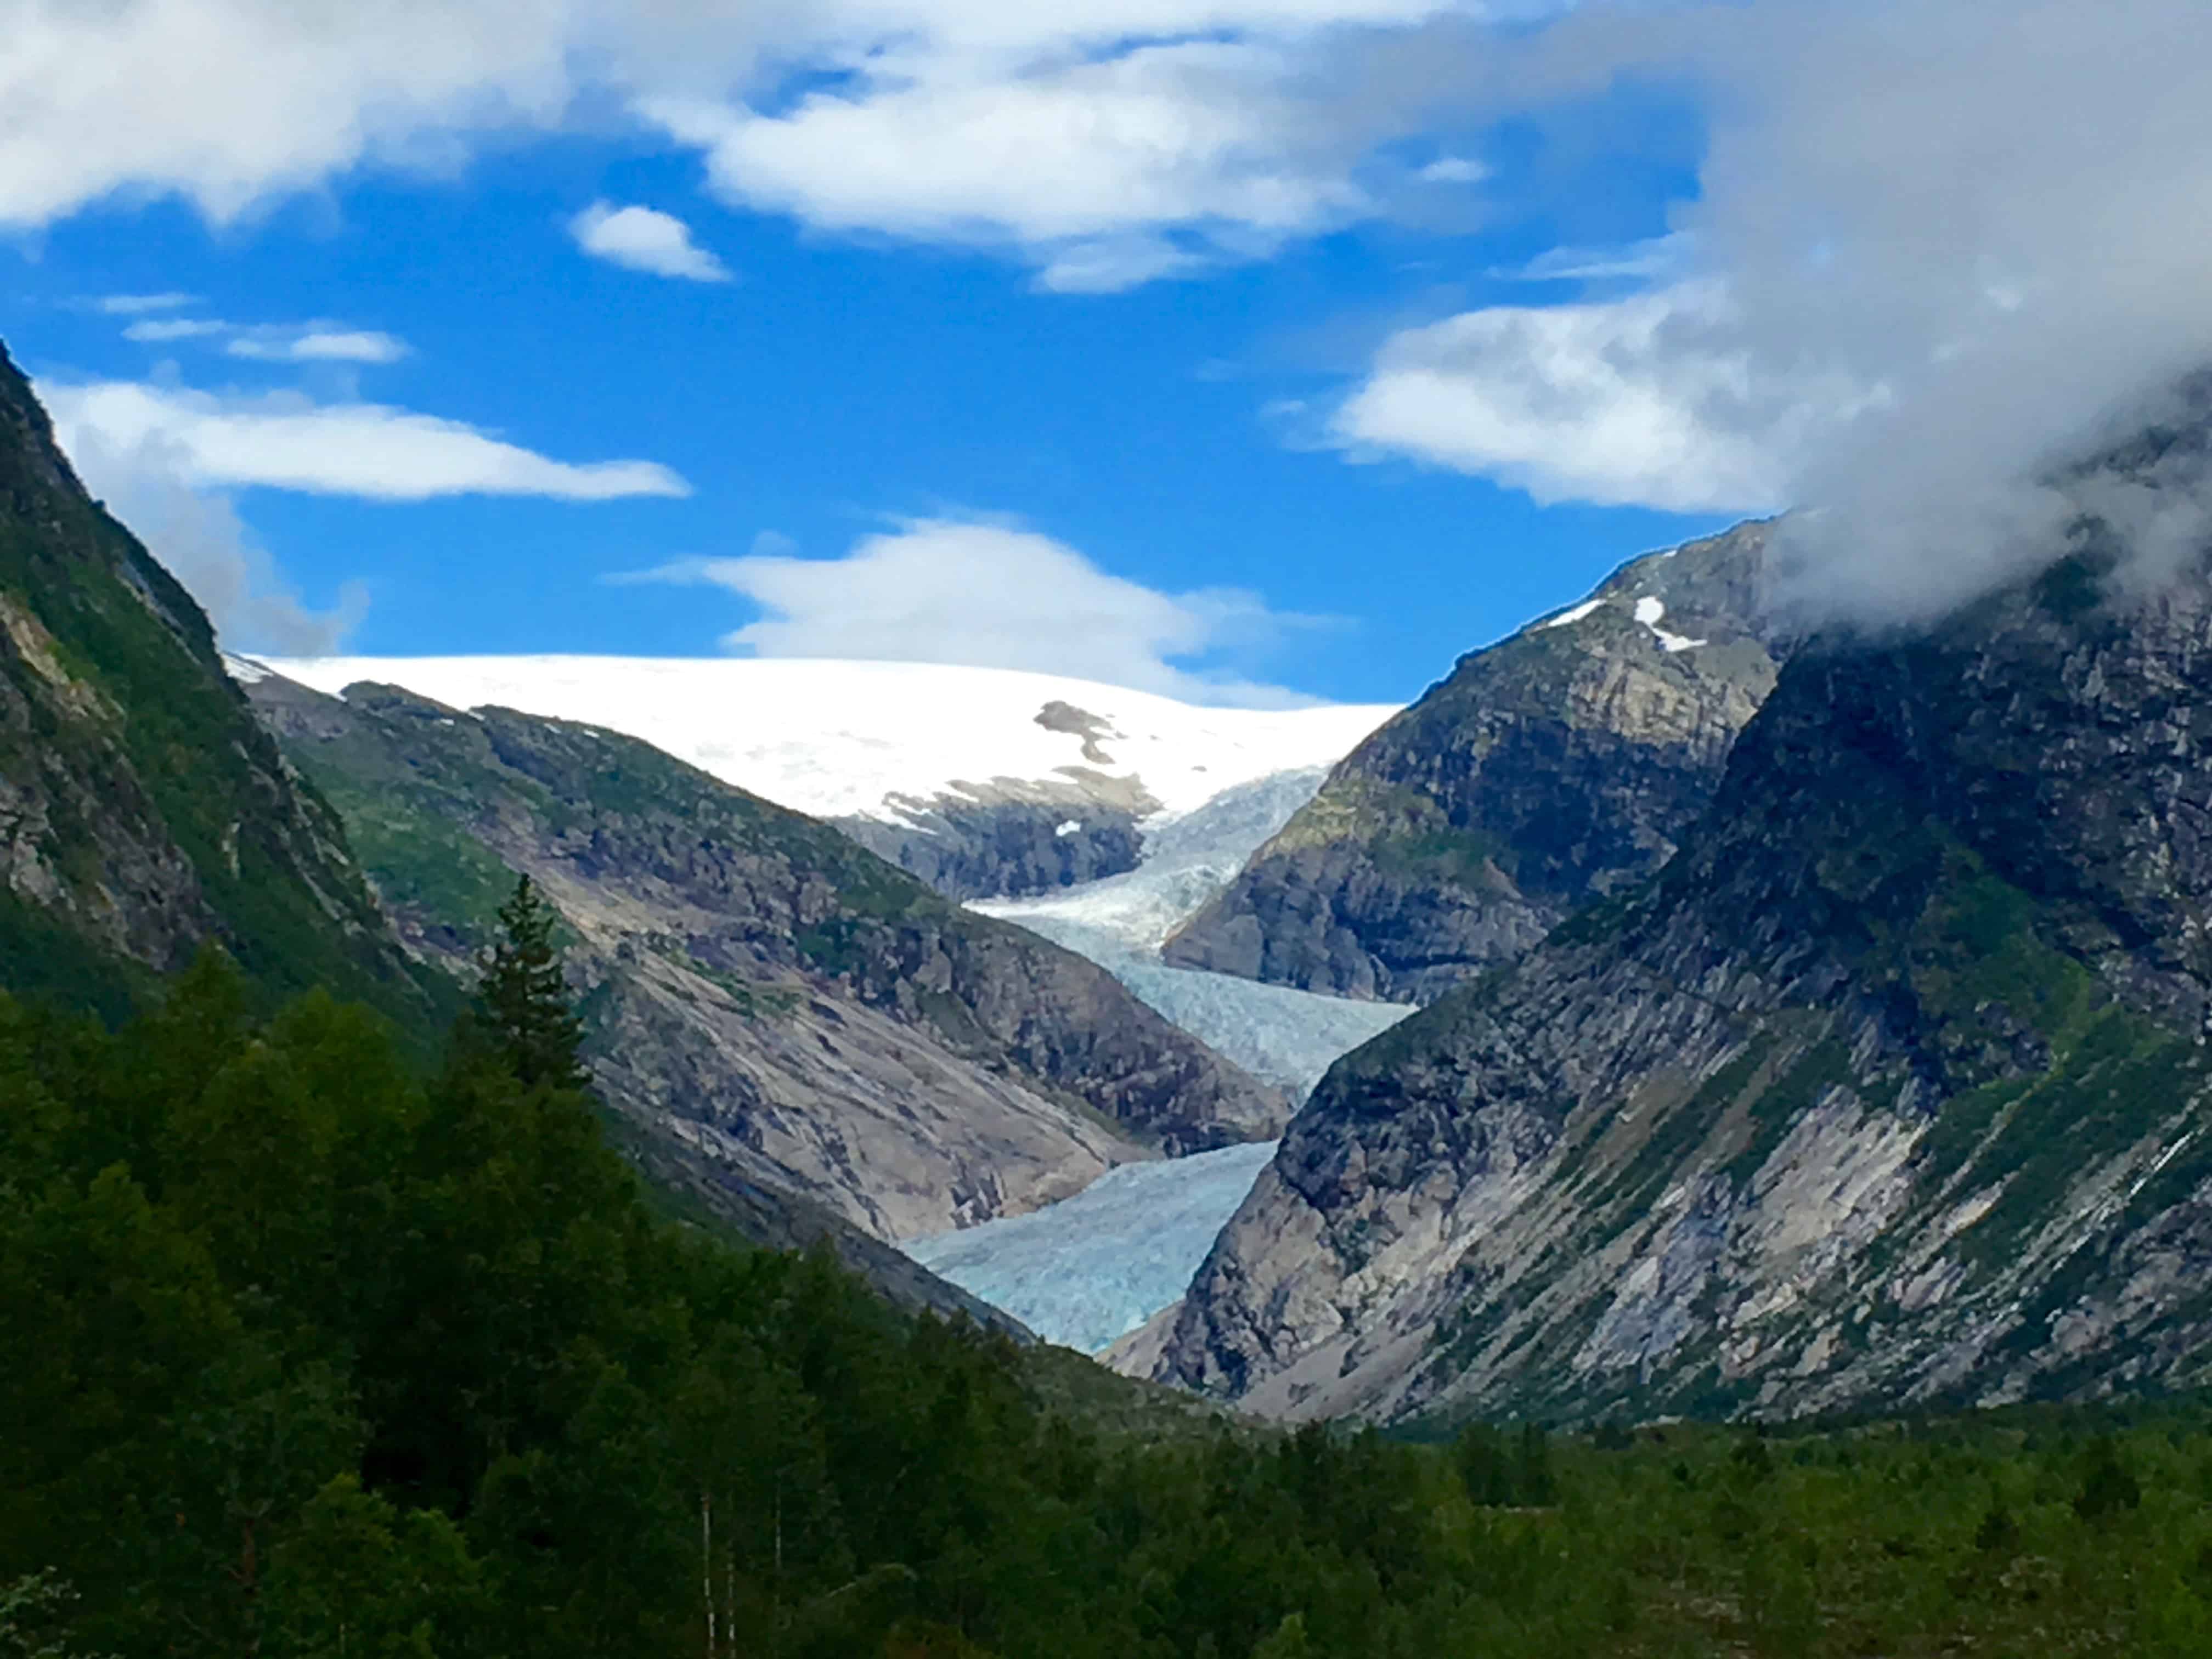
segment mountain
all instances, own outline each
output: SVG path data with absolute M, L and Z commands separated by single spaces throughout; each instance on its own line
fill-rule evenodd
M 373 1006 L 395 1022 L 418 1054 L 433 1051 L 463 1000 L 460 986 L 403 943 L 349 848 L 346 824 L 318 789 L 289 765 L 229 672 L 204 612 L 143 546 L 82 489 L 26 380 L 0 349 L 0 989 L 117 1017 L 148 998 L 206 941 L 219 942 L 241 963 L 270 1004 L 316 987 Z M 632 1150 L 676 1202 L 775 1249 L 829 1241 L 853 1268 L 895 1303 L 1012 1323 L 803 1195 L 720 1168 L 708 1182 L 696 1165 L 633 1139 Z
M 1310 1101 L 1152 1348 L 1159 1374 L 1289 1415 L 1803 1413 L 2197 1384 L 2212 1375 L 2212 1142 L 2207 1133 L 2212 966 L 2204 927 L 2212 881 L 2212 556 L 2198 514 L 2212 426 L 2202 409 L 2069 476 L 2075 520 L 2045 573 L 1911 637 L 1808 643 L 1735 744 L 1714 801 L 1658 876 L 1571 919 L 1519 963 L 1455 992 L 1338 1064 Z
M 482 658 L 270 659 L 270 666 L 298 683 L 333 694 L 356 682 L 391 683 L 456 707 L 497 706 L 619 730 L 767 799 L 830 821 L 947 896 L 960 899 L 1036 894 L 1136 868 L 1145 824 L 1190 811 L 1226 790 L 1272 775 L 1332 763 L 1395 710 L 1381 706 L 1329 706 L 1277 711 L 1207 708 L 1096 683 L 1015 671 L 937 664 L 805 659 L 670 659 L 520 656 Z
M 1632 885 L 1664 863 L 1718 784 L 1731 743 L 1773 686 L 1779 649 L 1756 592 L 1770 526 L 1753 524 L 1624 566 L 1582 603 L 1461 659 L 1449 677 L 1373 732 L 1337 765 L 1316 796 L 1255 854 L 1236 879 L 1166 942 L 1166 963 L 1360 999 L 1425 1002 L 1531 948 L 1570 911 Z
M 458 1004 L 453 987 L 412 961 L 387 927 L 327 805 L 289 770 L 222 666 L 204 613 L 134 538 L 88 495 L 55 443 L 51 425 L 25 379 L 0 348 L 0 988 L 118 1013 L 209 939 L 221 941 L 271 997 L 318 986 L 375 1006 L 425 1042 Z
M 1021 929 L 965 911 L 826 825 L 724 783 L 636 739 L 592 726 L 488 707 L 469 714 L 392 686 L 358 684 L 337 699 L 243 664 L 255 704 L 292 759 L 336 804 L 384 900 L 419 949 L 458 965 L 484 941 L 492 911 L 519 872 L 531 875 L 576 933 L 570 962 L 585 983 L 594 1079 L 664 1181 L 705 1194 L 733 1180 L 795 1194 L 878 1241 L 894 1241 L 1022 1211 L 1071 1194 L 1118 1163 L 1268 1138 L 1287 1115 L 1287 1103 L 1129 997 L 1104 970 Z

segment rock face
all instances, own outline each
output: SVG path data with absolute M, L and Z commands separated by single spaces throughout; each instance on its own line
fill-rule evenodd
M 968 793 L 908 799 L 900 821 L 855 815 L 834 820 L 839 830 L 946 896 L 964 900 L 1044 893 L 1134 870 L 1144 842 L 1139 822 L 1158 806 L 1141 789 L 1102 775 L 1083 781 L 1004 781 L 970 787 Z
M 137 540 L 88 497 L 54 442 L 49 422 L 22 376 L 0 351 L 0 988 L 46 994 L 117 1012 L 207 939 L 219 939 L 271 994 L 319 985 L 370 1002 L 421 1034 L 452 1009 L 453 991 L 402 951 L 349 854 L 339 823 L 316 793 L 290 773 L 223 668 L 205 615 Z
M 1168 963 L 1354 998 L 1425 1002 L 1530 949 L 1571 910 L 1632 885 L 1663 864 L 1717 787 L 1731 744 L 1773 686 L 1778 654 L 1756 593 L 1769 526 L 1750 523 L 1718 537 L 1626 565 L 1583 603 L 1460 660 L 1452 675 L 1378 730 L 1337 766 L 1316 797 L 1252 858 L 1234 883 L 1169 940 Z
M 1283 1415 L 1786 1413 L 2197 1383 L 2212 1373 L 2212 1141 L 2206 1035 L 2212 1001 L 2212 550 L 2145 595 L 2143 553 L 2098 512 L 2118 495 L 2144 502 L 2204 474 L 2205 427 L 2156 430 L 2081 476 L 2072 551 L 2039 578 L 1906 641 L 1808 644 L 1735 746 L 1713 805 L 1656 878 L 1572 919 L 1519 965 L 1450 995 L 1338 1064 L 1203 1267 L 1156 1360 L 1158 1374 Z
M 635 740 L 595 728 L 489 708 L 468 714 L 393 688 L 362 685 L 336 700 L 270 675 L 252 686 L 255 703 L 294 759 L 337 804 L 384 899 L 422 948 L 459 964 L 478 945 L 515 871 L 532 875 L 578 933 L 594 1073 L 604 1097 L 639 1130 L 653 1159 L 674 1159 L 710 1186 L 719 1171 L 796 1194 L 878 1240 L 892 1241 L 1032 1208 L 1074 1192 L 1116 1162 L 1270 1137 L 1288 1104 L 1136 1002 L 1103 969 L 1015 927 L 968 914 L 819 823 L 746 794 Z

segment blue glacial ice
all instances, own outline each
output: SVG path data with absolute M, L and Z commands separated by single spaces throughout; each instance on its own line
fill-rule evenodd
M 1407 1017 L 1413 1010 L 1401 1005 L 1353 1001 L 1222 975 L 1169 968 L 1158 959 L 1159 948 L 1171 932 L 1231 879 L 1250 852 L 1276 832 L 1315 792 L 1325 774 L 1318 769 L 1277 775 L 1226 792 L 1197 811 L 1147 833 L 1139 869 L 1037 898 L 990 902 L 974 907 L 1031 929 L 1109 969 L 1140 1000 L 1250 1073 L 1304 1097 L 1334 1060 Z
M 1325 773 L 1318 769 L 1278 775 L 1225 792 L 1196 811 L 1149 830 L 1137 870 L 1035 899 L 985 902 L 974 908 L 1024 926 L 1107 967 L 1140 1000 L 1249 1071 L 1302 1098 L 1336 1059 L 1410 1014 L 1408 1006 L 1351 1001 L 1225 975 L 1173 969 L 1159 961 L 1159 947 L 1173 930 L 1231 879 L 1252 850 L 1276 832 L 1316 790 Z M 1115 1169 L 1082 1193 L 1046 1210 L 903 1245 L 910 1255 L 951 1281 L 1013 1315 L 1048 1340 L 1096 1352 L 1177 1299 L 1272 1152 L 1272 1143 Z
M 1175 1160 L 1121 1165 L 1073 1197 L 1031 1213 L 904 1243 L 905 1252 L 933 1271 L 1023 1321 L 1045 1340 L 1089 1352 L 1101 1350 L 1181 1297 L 1213 1240 L 1273 1153 L 1274 1142 L 1236 1146 Z

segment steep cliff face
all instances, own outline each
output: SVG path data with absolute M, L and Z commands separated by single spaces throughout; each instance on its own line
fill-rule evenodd
M 205 615 L 137 541 L 88 497 L 54 443 L 49 422 L 21 375 L 0 351 L 0 989 L 50 994 L 115 1012 L 209 938 L 221 940 L 272 994 L 318 985 L 372 1002 L 416 1030 L 427 1032 L 450 1006 L 453 992 L 402 951 L 347 852 L 339 823 L 319 798 L 290 773 L 223 669 Z
M 838 829 L 946 896 L 966 900 L 1046 893 L 1129 872 L 1139 863 L 1143 840 L 1140 823 L 1155 805 L 1140 790 L 1008 780 L 960 796 L 942 794 L 913 803 L 898 823 L 864 816 L 836 819 Z
M 1281 1413 L 1796 1412 L 2197 1382 L 2212 1372 L 2212 1076 L 2204 1044 L 2212 976 L 2212 583 L 2203 562 L 2145 595 L 2140 563 L 2086 486 L 2071 557 L 1919 638 L 1880 646 L 1809 645 L 1737 744 L 1713 805 L 1657 878 L 1571 920 L 1522 963 L 1457 992 L 1340 1063 L 1302 1114 L 1159 1342 L 1159 1373 Z M 2206 446 L 2202 426 L 2154 434 L 2097 469 L 2101 483 L 2157 486 Z
M 1773 685 L 1778 654 L 1756 592 L 1769 526 L 1749 523 L 1717 538 L 1631 562 L 1583 603 L 1461 660 L 1451 676 L 1382 726 L 1338 765 L 1315 799 L 1255 854 L 1235 882 L 1168 942 L 1167 962 L 1354 998 L 1425 1002 L 1532 947 L 1571 909 L 1635 884 L 1664 862 L 1717 786 L 1730 744 Z
M 596 1076 L 607 1101 L 647 1132 L 657 1155 L 732 1172 L 798 1194 L 880 1240 L 908 1237 L 1030 1208 L 1073 1193 L 1117 1161 L 1266 1138 L 1280 1126 L 1287 1103 L 1137 1003 L 1104 970 L 1015 927 L 968 914 L 819 823 L 744 793 L 635 740 L 595 728 L 487 708 L 471 715 L 389 687 L 357 686 L 339 701 L 269 675 L 251 688 L 257 705 L 294 758 L 338 806 L 384 898 L 422 947 L 459 961 L 477 945 L 514 871 L 532 874 L 578 933 Z

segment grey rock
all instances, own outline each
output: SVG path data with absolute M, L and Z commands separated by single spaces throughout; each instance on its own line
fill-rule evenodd
M 2212 1360 L 2212 1070 L 2205 1042 L 2212 994 L 2212 555 L 2200 533 L 2179 575 L 2144 586 L 2136 525 L 2099 510 L 2118 493 L 2189 500 L 2206 480 L 2203 420 L 2154 429 L 2069 477 L 2083 510 L 2045 572 L 1912 638 L 1812 641 L 1734 747 L 1712 804 L 1657 876 L 1575 915 L 1520 963 L 1453 993 L 1338 1064 L 1290 1127 L 1276 1159 L 1219 1239 L 1158 1352 L 1154 1374 L 1281 1416 L 1765 1414 L 1983 1403 L 2203 1383 Z
M 50 995 L 119 1012 L 208 941 L 221 942 L 266 988 L 283 994 L 316 985 L 374 1004 L 419 1039 L 450 1010 L 453 988 L 410 959 L 380 915 L 328 806 L 289 769 L 224 671 L 207 617 L 142 544 L 88 496 L 56 444 L 48 418 L 15 367 L 0 350 L 0 988 Z
M 1451 676 L 1377 731 L 1335 768 L 1316 797 L 1254 855 L 1235 881 L 1167 942 L 1166 962 L 1352 998 L 1425 1002 L 1533 948 L 1560 919 L 1585 902 L 1632 885 L 1663 864 L 1718 784 L 1730 744 L 1773 685 L 1781 647 L 1759 601 L 1769 525 L 1756 523 L 1625 566 L 1581 605 L 1461 659 Z
M 1287 1103 L 1137 1003 L 1103 969 L 1015 927 L 968 914 L 821 823 L 728 787 L 635 740 L 595 728 L 490 708 L 467 714 L 391 687 L 357 685 L 337 700 L 270 676 L 251 687 L 255 703 L 295 761 L 337 803 L 386 902 L 422 950 L 465 971 L 514 871 L 531 874 L 574 927 L 595 1075 L 605 1098 L 665 1155 L 795 1194 L 863 1233 L 886 1243 L 1021 1211 L 1068 1195 L 1116 1162 L 1269 1137 L 1287 1115 Z

